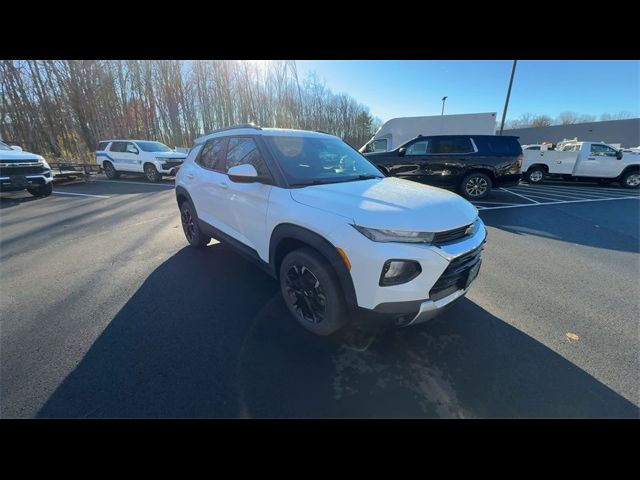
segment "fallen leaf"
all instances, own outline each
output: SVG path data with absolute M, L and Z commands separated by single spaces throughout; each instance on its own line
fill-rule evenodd
M 579 336 L 576 334 L 571 332 L 567 332 L 566 335 L 567 338 L 572 341 L 577 341 L 579 340 Z

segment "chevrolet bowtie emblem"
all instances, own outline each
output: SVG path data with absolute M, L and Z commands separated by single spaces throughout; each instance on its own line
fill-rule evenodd
M 469 236 L 473 235 L 475 228 L 475 224 L 470 224 L 465 231 L 465 236 Z

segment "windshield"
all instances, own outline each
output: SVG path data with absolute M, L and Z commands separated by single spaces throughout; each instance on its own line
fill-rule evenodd
M 0 150 L 13 150 L 10 148 L 11 147 L 7 145 L 2 142 L 0 142 Z
M 172 150 L 171 148 L 159 142 L 149 141 L 142 142 L 135 142 L 143 151 L 148 152 L 171 152 Z
M 381 172 L 358 152 L 342 141 L 331 138 L 321 138 L 278 136 L 267 136 L 263 137 L 271 149 L 282 169 L 289 184 L 293 186 L 350 181 L 373 178 L 383 178 Z

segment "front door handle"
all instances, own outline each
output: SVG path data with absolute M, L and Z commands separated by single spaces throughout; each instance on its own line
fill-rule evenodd
M 218 184 L 221 188 L 226 189 L 228 188 L 228 184 L 224 182 L 219 182 Z

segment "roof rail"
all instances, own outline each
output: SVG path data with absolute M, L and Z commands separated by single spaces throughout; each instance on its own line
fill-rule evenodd
M 259 126 L 258 126 L 253 123 L 249 123 L 245 124 L 239 124 L 214 130 L 206 134 L 206 135 L 210 135 L 216 133 L 229 130 L 250 128 L 258 130 L 262 130 L 263 129 Z
M 316 132 L 325 134 L 330 135 L 334 135 L 330 133 L 322 130 L 316 129 L 317 130 L 313 130 Z

